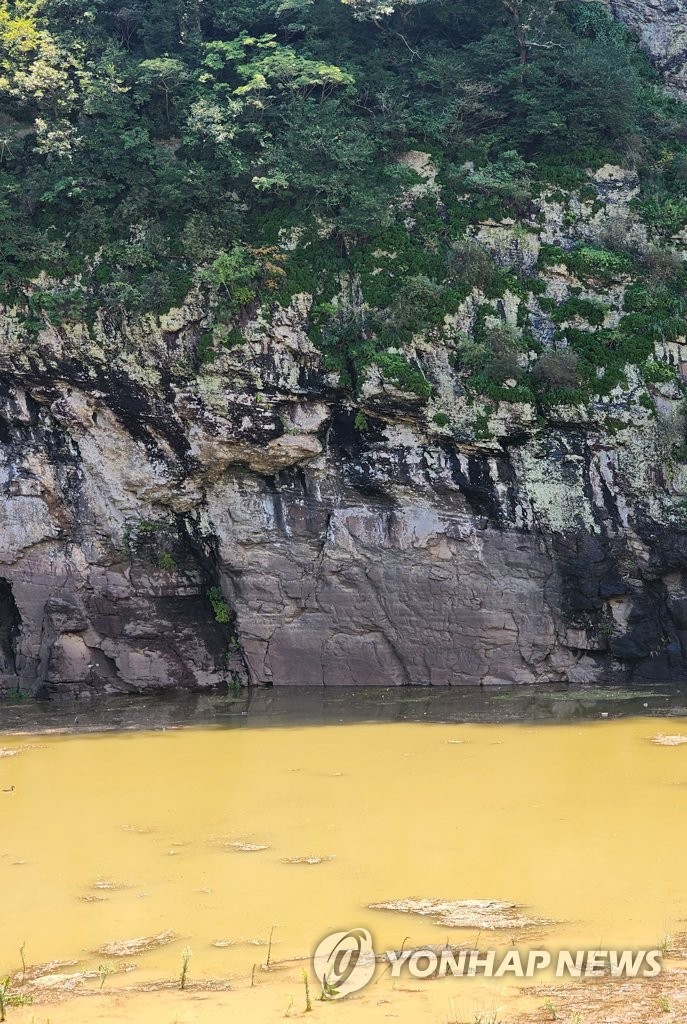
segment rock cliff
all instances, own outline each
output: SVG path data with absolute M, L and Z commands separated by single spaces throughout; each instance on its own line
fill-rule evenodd
M 652 364 L 664 370 L 647 379 L 634 364 L 603 397 L 553 406 L 545 419 L 528 400 L 474 398 L 456 368 L 445 336 L 470 334 L 485 308 L 494 323 L 527 328 L 545 351 L 555 335 L 554 313 L 572 298 L 605 304 L 601 323 L 571 323 L 589 332 L 618 325 L 630 279 L 622 270 L 595 280 L 554 259 L 542 260 L 542 246 L 566 248 L 623 225 L 646 242 L 646 231 L 631 212 L 638 184 L 632 172 L 609 166 L 591 171 L 585 188 L 565 194 L 551 188 L 539 197 L 525 223 L 486 220 L 474 227 L 475 241 L 538 285 L 492 299 L 476 289 L 448 321 L 443 338 L 419 334 L 401 355 L 427 389 L 409 388 L 383 365 L 370 365 L 354 397 L 311 339 L 312 295 L 301 291 L 287 305 L 255 306 L 240 321 L 239 341 L 203 359 L 202 343 L 212 312 L 200 288 L 168 315 L 135 319 L 101 313 L 91 324 L 28 324 L 11 304 L 1 308 L 0 324 L 0 687 L 45 692 L 109 692 L 263 684 L 442 685 L 680 679 L 687 673 L 687 470 L 684 411 L 685 336 L 656 340 Z M 614 13 L 639 33 L 677 93 L 685 89 L 686 13 L 684 0 L 611 0 Z M 408 202 L 434 189 L 428 155 L 407 155 L 425 181 Z M 357 304 L 357 281 L 342 281 L 341 303 Z M 673 238 L 675 260 L 685 259 L 685 238 Z
M 197 366 L 196 353 L 207 311 L 197 298 L 162 318 L 43 329 L 29 337 L 9 307 L 2 317 L 2 522 L 0 526 L 3 684 L 38 690 L 131 690 L 166 687 L 206 687 L 244 680 L 278 684 L 488 684 L 682 677 L 687 649 L 687 467 L 671 454 L 684 431 L 680 379 L 644 385 L 631 367 L 625 384 L 594 404 L 560 407 L 544 425 L 529 404 L 470 399 L 441 346 L 420 337 L 409 356 L 433 385 L 429 402 L 389 381 L 373 366 L 355 409 L 307 335 L 310 296 L 302 294 L 267 317 L 261 308 L 243 326 L 243 345 L 221 351 L 212 364 Z M 510 224 L 483 224 L 484 242 L 528 262 L 543 241 L 562 241 L 570 229 L 557 196 L 542 199 L 537 229 L 524 236 Z M 632 174 L 607 167 L 591 177 L 598 200 L 578 215 L 575 231 L 593 231 L 633 196 Z M 523 302 L 544 338 L 548 327 L 538 299 L 509 295 L 493 303 L 495 318 L 516 318 Z M 542 271 L 549 295 L 561 297 L 579 283 L 564 266 Z M 679 370 L 687 360 L 683 337 L 656 355 Z M 466 326 L 476 306 L 469 297 L 456 319 Z
M 605 0 L 613 15 L 638 34 L 643 44 L 664 76 L 669 89 L 681 99 L 687 99 L 687 3 L 683 0 Z

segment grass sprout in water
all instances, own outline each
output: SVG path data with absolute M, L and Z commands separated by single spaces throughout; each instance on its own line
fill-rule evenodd
M 189 964 L 192 954 L 190 947 L 186 947 L 182 953 L 182 963 L 179 984 L 180 989 L 184 990 L 186 986 Z

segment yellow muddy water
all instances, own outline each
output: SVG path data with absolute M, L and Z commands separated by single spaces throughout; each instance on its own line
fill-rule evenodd
M 534 944 L 554 948 L 654 948 L 664 936 L 687 930 L 687 897 L 682 853 L 687 847 L 687 745 L 663 746 L 651 742 L 658 733 L 687 735 L 687 720 L 629 719 L 568 725 L 359 724 L 319 727 L 200 729 L 78 736 L 0 736 L 0 974 L 18 972 L 22 943 L 28 967 L 53 961 L 80 961 L 56 973 L 96 972 L 103 963 L 115 968 L 99 995 L 41 1008 L 50 991 L 37 988 L 34 1007 L 10 1010 L 12 1020 L 275 1021 L 302 1013 L 301 964 L 324 934 L 337 929 L 369 927 L 378 950 L 425 943 L 475 942 L 475 931 L 450 930 L 429 918 L 369 909 L 370 904 L 406 898 L 493 899 L 522 903 L 528 916 L 554 923 L 540 926 Z M 462 985 L 458 998 L 469 1003 L 478 991 L 476 979 L 447 979 L 428 985 L 395 986 L 392 1000 L 384 982 L 345 1004 L 316 1005 L 311 1019 L 346 1020 L 416 1019 L 451 1020 L 449 985 Z M 190 948 L 189 981 L 229 980 L 234 990 L 123 994 L 120 990 L 178 976 L 184 948 Z M 168 933 L 167 941 L 148 950 L 114 957 L 112 944 Z M 507 930 L 480 939 L 481 947 L 531 946 L 533 942 Z M 283 970 L 261 971 L 272 931 L 272 962 L 297 960 Z M 98 975 L 80 984 L 83 991 L 98 993 Z

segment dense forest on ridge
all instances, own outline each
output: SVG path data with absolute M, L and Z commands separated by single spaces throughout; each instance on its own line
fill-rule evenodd
M 540 282 L 496 261 L 471 238 L 471 225 L 486 219 L 527 221 L 534 196 L 546 188 L 586 190 L 589 170 L 610 162 L 638 171 L 643 186 L 636 212 L 652 233 L 651 251 L 634 252 L 621 237 L 566 252 L 543 250 L 541 262 L 560 260 L 595 281 L 632 272 L 625 319 L 616 330 L 571 338 L 578 354 L 549 371 L 546 385 L 556 391 L 592 386 L 599 362 L 616 366 L 605 378 L 610 387 L 626 363 L 649 360 L 653 338 L 682 332 L 687 274 L 670 252 L 670 239 L 687 224 L 687 122 L 684 106 L 669 97 L 635 39 L 596 2 L 569 0 L 434 0 L 388 4 L 373 0 L 153 0 L 124 7 L 121 0 L 4 0 L 0 5 L 0 280 L 3 300 L 19 309 L 29 330 L 43 323 L 89 322 L 98 309 L 125 316 L 163 311 L 181 303 L 195 280 L 214 298 L 216 327 L 202 339 L 200 359 L 211 360 L 215 346 L 239 344 L 241 312 L 258 302 L 286 302 L 298 291 L 313 294 L 312 335 L 353 387 L 359 367 L 375 358 L 398 384 L 422 396 L 428 386 L 420 374 L 388 349 L 419 331 L 437 329 L 477 285 L 488 296 L 542 291 Z M 513 351 L 536 344 L 506 331 L 483 331 L 460 356 L 477 389 L 501 397 L 504 377 L 518 376 L 520 397 L 529 395 L 537 377 L 525 380 Z M 414 150 L 431 155 L 436 187 L 408 200 L 423 179 L 402 155 Z M 351 274 L 362 284 L 364 305 L 345 307 L 335 297 Z M 574 312 L 594 324 L 600 309 L 580 298 Z

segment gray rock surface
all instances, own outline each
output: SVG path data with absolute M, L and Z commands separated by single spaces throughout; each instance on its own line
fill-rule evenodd
M 670 90 L 681 99 L 687 99 L 687 0 L 605 0 L 613 15 L 638 34 L 643 44 L 662 73 Z
M 662 462 L 667 432 L 674 429 L 682 398 L 661 384 L 662 417 L 656 419 L 627 392 L 593 410 L 561 410 L 559 425 L 542 428 L 527 409 L 514 405 L 486 408 L 490 437 L 470 434 L 477 413 L 438 355 L 424 363 L 443 401 L 453 389 L 455 424 L 450 430 L 434 425 L 432 411 L 380 383 L 366 389 L 367 430 L 355 429 L 355 413 L 299 330 L 298 305 L 280 315 L 280 336 L 222 354 L 223 364 L 196 375 L 182 374 L 160 349 L 164 335 L 152 329 L 140 343 L 135 381 L 113 350 L 111 360 L 64 355 L 76 341 L 46 327 L 32 348 L 15 344 L 8 311 L 3 321 L 0 477 L 0 640 L 3 684 L 46 693 L 218 687 L 236 678 L 267 684 L 454 685 L 683 677 L 687 644 L 687 522 L 683 509 L 687 474 Z M 101 333 L 97 344 L 126 352 L 137 341 Z M 212 609 L 212 588 L 221 588 L 225 614 Z

